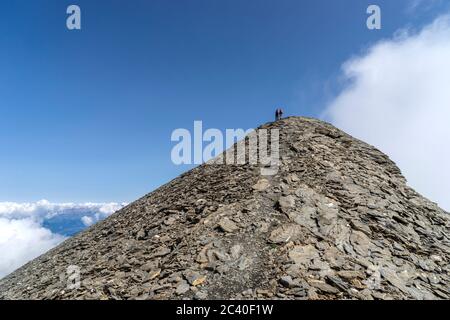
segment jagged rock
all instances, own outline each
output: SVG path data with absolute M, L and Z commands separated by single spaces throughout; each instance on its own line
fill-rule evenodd
M 195 298 L 199 300 L 204 300 L 208 298 L 208 294 L 206 292 L 202 291 L 197 291 L 195 294 Z
M 282 243 L 286 243 L 290 241 L 295 240 L 300 233 L 301 232 L 301 228 L 299 226 L 295 225 L 284 225 L 279 227 L 272 231 L 269 237 L 270 242 L 279 244 Z
M 230 250 L 231 257 L 236 260 L 237 259 L 239 258 L 242 251 L 242 246 L 238 244 L 236 245 L 234 245 Z
M 140 240 L 145 239 L 146 233 L 144 229 L 140 229 L 137 234 L 136 237 L 137 240 Z
M 154 260 L 147 262 L 142 265 L 141 265 L 140 269 L 143 271 L 147 271 L 147 272 L 158 268 L 158 260 Z
M 238 226 L 232 221 L 229 218 L 225 217 L 219 221 L 219 226 L 223 231 L 232 233 L 238 229 Z
M 170 253 L 171 251 L 168 247 L 164 246 L 160 246 L 162 247 L 156 248 L 158 249 L 154 252 L 153 257 L 161 257 L 166 255 Z
M 314 246 L 310 245 L 303 246 L 299 245 L 300 246 L 296 246 L 291 250 L 289 252 L 289 256 L 292 261 L 297 265 L 301 266 L 302 267 L 309 267 L 309 266 L 313 259 L 318 258 L 318 253 Z
M 293 196 L 289 195 L 290 196 L 285 196 L 280 198 L 278 202 L 279 205 L 282 210 L 285 210 L 290 208 L 294 208 L 295 206 L 295 199 Z
M 279 282 L 281 282 L 279 283 L 285 287 L 290 288 L 294 286 L 294 282 L 292 278 L 289 276 L 284 276 L 282 277 L 281 277 Z
M 177 295 L 182 295 L 189 291 L 190 289 L 190 285 L 185 282 L 180 283 L 177 287 L 175 291 Z
M 363 232 L 357 231 L 353 231 L 351 234 L 350 238 L 350 242 L 353 248 L 356 252 L 358 254 L 362 256 L 368 256 L 369 254 L 369 248 L 370 250 L 372 244 L 370 240 Z
M 344 279 L 349 280 L 357 278 L 361 278 L 362 279 L 364 277 L 364 273 L 359 271 L 351 270 L 342 270 L 337 272 L 337 275 Z
M 270 184 L 268 180 L 266 179 L 260 179 L 253 187 L 254 190 L 259 191 L 261 192 L 266 190 L 266 189 L 270 187 Z
M 161 269 L 156 269 L 158 270 L 151 270 L 153 271 L 149 272 L 149 276 L 148 279 L 151 280 L 152 280 L 159 276 L 161 272 Z
M 205 164 L 197 167 L 140 199 L 0 280 L 0 299 L 294 299 L 450 299 L 450 219 L 447 213 L 409 187 L 397 166 L 386 156 L 376 149 L 323 122 L 313 119 L 292 117 L 263 125 L 259 129 L 279 129 L 280 163 L 274 176 L 261 176 L 262 165 L 233 165 Z M 80 267 L 80 289 L 67 288 L 68 266 Z
M 314 287 L 325 293 L 336 294 L 340 292 L 339 289 L 335 288 L 335 287 L 328 284 L 322 281 L 316 280 L 310 280 L 310 284 Z
M 206 278 L 206 277 L 201 275 L 198 273 L 194 271 L 189 270 L 183 273 L 186 279 L 192 286 L 196 286 L 201 284 L 205 282 Z

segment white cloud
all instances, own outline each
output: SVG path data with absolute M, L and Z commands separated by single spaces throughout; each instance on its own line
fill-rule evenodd
M 83 216 L 81 219 L 84 225 L 88 227 L 92 225 L 93 225 L 94 221 L 95 220 L 91 217 L 87 216 Z
M 62 235 L 54 234 L 49 230 L 44 228 L 38 223 L 31 219 L 9 220 L 4 218 L 0 218 L 0 252 L 1 256 L 0 263 L 0 278 L 6 275 L 20 266 L 50 249 L 65 239 Z
M 71 213 L 90 212 L 94 212 L 98 213 L 98 218 L 104 218 L 123 207 L 126 203 L 69 203 L 51 203 L 45 199 L 37 202 L 31 203 L 0 202 L 0 217 L 16 218 L 27 217 L 32 217 L 35 219 L 48 219 L 58 215 Z
M 49 222 L 53 218 L 58 217 L 62 222 L 72 221 L 74 217 L 81 220 L 84 225 L 89 226 L 105 218 L 126 205 L 125 203 L 52 203 L 46 200 L 43 200 L 33 203 L 0 202 L 0 278 L 15 270 L 22 265 L 47 251 L 57 245 L 66 238 L 62 235 L 55 233 L 43 226 L 45 222 Z
M 326 109 L 325 115 L 333 124 L 356 137 L 376 146 L 389 155 L 399 166 L 413 188 L 437 203 L 446 210 L 450 210 L 450 171 L 448 167 L 450 155 L 450 16 L 442 16 L 416 34 L 401 32 L 401 36 L 376 44 L 366 53 L 345 63 L 343 67 L 344 78 L 350 82 Z

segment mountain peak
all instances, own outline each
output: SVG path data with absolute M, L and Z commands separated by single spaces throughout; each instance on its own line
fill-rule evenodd
M 270 298 L 293 299 L 448 299 L 450 244 L 449 237 L 450 220 L 447 213 L 409 187 L 397 166 L 382 152 L 322 121 L 301 117 L 291 117 L 263 125 L 258 129 L 279 129 L 279 165 L 274 175 L 262 176 L 259 165 L 204 164 L 186 173 L 122 209 L 110 217 L 68 240 L 0 281 L 0 299 L 64 299 L 177 299 L 186 298 L 209 299 Z M 71 278 L 67 269 L 74 266 L 79 270 L 79 287 L 67 289 Z

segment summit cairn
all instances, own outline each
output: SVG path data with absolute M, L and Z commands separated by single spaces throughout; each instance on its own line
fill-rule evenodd
M 279 129 L 279 168 L 274 176 L 262 176 L 259 165 L 204 164 L 184 174 L 32 261 L 0 281 L 0 299 L 357 299 L 450 299 L 450 219 L 447 213 L 409 187 L 397 166 L 380 151 L 319 120 L 297 117 L 292 117 L 263 125 L 259 129 Z M 75 277 L 66 273 L 69 266 L 80 273 Z M 78 285 L 68 286 L 75 278 Z

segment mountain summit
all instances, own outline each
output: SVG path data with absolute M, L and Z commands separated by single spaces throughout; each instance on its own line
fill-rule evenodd
M 293 299 L 450 299 L 450 285 L 450 219 L 447 213 L 409 187 L 397 166 L 380 151 L 319 120 L 297 117 L 292 117 L 264 125 L 258 129 L 279 129 L 280 162 L 276 175 L 263 177 L 258 165 L 232 165 L 204 164 L 184 174 L 29 263 L 0 281 L 0 299 L 11 299 Z M 74 278 L 73 269 L 81 272 Z

